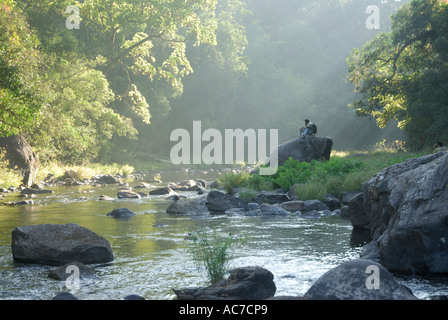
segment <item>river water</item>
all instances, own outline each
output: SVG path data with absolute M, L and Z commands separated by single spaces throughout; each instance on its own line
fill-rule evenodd
M 231 267 L 255 266 L 264 267 L 272 272 L 277 289 L 276 295 L 303 295 L 322 274 L 345 261 L 359 257 L 360 247 L 352 235 L 352 227 L 349 222 L 337 216 L 323 218 L 316 220 L 294 217 L 272 218 L 250 217 L 235 215 L 215 215 L 195 216 L 166 214 L 166 209 L 170 203 L 164 196 L 152 196 L 140 200 L 123 199 L 110 201 L 98 200 L 101 194 L 116 198 L 117 186 L 99 187 L 85 185 L 74 187 L 61 186 L 47 188 L 54 190 L 53 194 L 36 196 L 33 206 L 0 206 L 0 299 L 14 299 L 35 300 L 50 299 L 60 292 L 69 291 L 80 299 L 90 300 L 121 299 L 130 294 L 138 294 L 147 299 L 169 300 L 174 298 L 173 289 L 208 285 L 205 278 L 193 262 L 188 250 L 192 243 L 184 237 L 198 227 L 208 227 L 223 233 L 239 233 L 248 240 L 234 249 Z M 11 232 L 15 226 L 42 224 L 43 223 L 75 223 L 87 228 L 106 238 L 111 244 L 115 259 L 111 263 L 92 266 L 99 277 L 91 280 L 81 280 L 79 288 L 67 288 L 65 281 L 57 281 L 48 277 L 48 273 L 57 267 L 17 263 L 13 261 L 11 250 Z M 430 278 L 400 277 L 399 280 L 409 287 L 419 299 L 426 299 L 432 296 L 448 296 L 448 282 L 443 278 Z M 164 186 L 168 181 L 175 182 L 193 178 L 214 179 L 213 175 L 195 173 L 194 177 L 184 173 L 166 173 L 161 176 Z M 137 214 L 126 220 L 105 216 L 108 212 L 124 206 Z M 17 201 L 17 192 L 4 195 L 2 202 Z M 198 196 L 191 193 L 184 193 L 190 197 Z M 131 187 L 135 185 L 135 181 L 128 181 Z

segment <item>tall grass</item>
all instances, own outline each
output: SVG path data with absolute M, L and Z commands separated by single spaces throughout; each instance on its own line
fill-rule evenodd
M 50 174 L 57 178 L 61 178 L 65 176 L 66 171 L 73 171 L 75 179 L 80 180 L 87 179 L 91 179 L 93 176 L 101 174 L 120 174 L 125 176 L 134 173 L 134 167 L 126 164 L 125 165 L 115 164 L 101 164 L 71 165 L 64 165 L 57 163 L 46 163 L 39 166 L 38 172 L 35 180 L 36 182 L 43 181 Z M 17 170 L 14 170 L 8 167 L 8 162 L 4 156 L 4 152 L 0 151 L 0 187 L 8 187 L 12 186 L 19 187 L 22 183 L 22 179 Z
M 134 172 L 134 167 L 127 164 L 123 165 L 114 163 L 112 164 L 103 164 L 95 163 L 83 165 L 64 165 L 57 163 L 47 163 L 40 167 L 38 174 L 35 181 L 41 181 L 46 178 L 48 174 L 51 174 L 57 178 L 64 176 L 66 171 L 71 171 L 74 173 L 75 179 L 79 180 L 86 179 L 91 179 L 93 176 L 101 174 L 109 174 L 116 175 L 114 174 L 128 175 Z
M 191 233 L 190 237 L 194 243 L 190 250 L 190 253 L 195 263 L 204 273 L 209 282 L 213 284 L 223 279 L 228 267 L 230 261 L 232 257 L 231 249 L 235 244 L 245 242 L 243 238 L 230 235 L 221 235 L 215 230 L 211 231 L 204 229 L 199 229 Z

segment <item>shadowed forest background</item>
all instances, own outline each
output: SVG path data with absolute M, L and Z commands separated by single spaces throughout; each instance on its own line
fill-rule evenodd
M 5 135 L 23 132 L 44 161 L 56 161 L 64 163 L 107 162 L 125 163 L 137 157 L 142 160 L 168 156 L 173 143 L 169 139 L 171 131 L 177 128 L 191 129 L 193 120 L 202 120 L 202 129 L 215 128 L 222 130 L 229 128 L 279 129 L 279 143 L 296 138 L 305 118 L 311 119 L 318 127 L 318 135 L 332 137 L 336 150 L 368 150 L 383 140 L 404 140 L 405 136 L 393 116 L 387 118 L 382 129 L 378 127 L 374 110 L 366 110 L 367 117 L 359 117 L 350 105 L 364 93 L 361 82 L 367 85 L 368 79 L 357 78 L 353 69 L 363 67 L 352 58 L 352 80 L 348 80 L 348 59 L 355 48 L 360 48 L 376 37 L 391 31 L 391 17 L 406 1 L 348 0 L 344 1 L 280 0 L 108 1 L 2 0 L 0 20 L 2 91 L 0 98 L 3 112 L 0 130 Z M 380 30 L 366 28 L 366 7 L 376 5 L 380 10 Z M 65 11 L 70 4 L 80 7 L 80 29 L 67 29 L 66 22 L 71 13 Z M 428 2 L 428 6 L 443 3 L 435 0 Z M 423 141 L 420 147 L 434 142 Z

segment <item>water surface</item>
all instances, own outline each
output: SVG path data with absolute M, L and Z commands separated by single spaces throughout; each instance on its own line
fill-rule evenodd
M 192 243 L 184 238 L 189 232 L 199 227 L 208 227 L 225 234 L 238 233 L 248 238 L 245 243 L 235 248 L 230 267 L 257 266 L 263 267 L 273 272 L 277 290 L 276 295 L 303 295 L 322 274 L 345 261 L 359 257 L 360 247 L 352 245 L 352 227 L 349 222 L 336 216 L 314 220 L 295 217 L 277 218 L 246 217 L 238 215 L 217 215 L 195 216 L 166 214 L 166 209 L 170 203 L 163 195 L 137 200 L 124 199 L 111 201 L 98 200 L 101 193 L 116 198 L 117 186 L 99 187 L 86 186 L 70 187 L 61 186 L 52 188 L 56 193 L 34 197 L 35 204 L 31 206 L 0 206 L 0 299 L 50 299 L 60 292 L 68 291 L 81 299 L 121 299 L 129 294 L 138 294 L 147 299 L 174 299 L 173 289 L 208 285 L 205 279 L 195 265 L 188 251 Z M 99 279 L 82 280 L 79 289 L 68 289 L 63 281 L 57 281 L 49 278 L 48 273 L 55 268 L 51 266 L 14 263 L 11 252 L 11 232 L 15 226 L 42 224 L 43 223 L 75 223 L 87 228 L 106 238 L 111 244 L 115 259 L 111 263 L 91 266 L 99 276 Z M 421 299 L 436 294 L 448 294 L 446 283 L 442 281 L 411 278 L 400 279 Z M 109 212 L 119 207 L 125 207 L 138 214 L 128 219 L 116 219 L 105 215 Z M 177 182 L 189 177 L 184 174 L 166 174 L 161 180 Z M 4 196 L 2 202 L 15 201 L 19 199 L 17 193 Z M 190 197 L 196 197 L 195 193 L 183 193 Z M 197 178 L 212 179 L 205 174 Z M 133 181 L 129 181 L 131 187 L 137 184 Z

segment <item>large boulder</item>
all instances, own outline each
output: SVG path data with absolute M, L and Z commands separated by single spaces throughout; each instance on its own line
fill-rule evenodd
M 333 144 L 333 140 L 328 137 L 308 136 L 304 139 L 300 138 L 294 139 L 281 145 L 277 147 L 278 155 L 278 165 L 280 166 L 290 157 L 295 160 L 298 160 L 302 162 L 310 162 L 313 160 L 329 160 Z
M 246 201 L 240 198 L 236 197 L 223 193 L 219 191 L 212 191 L 208 193 L 207 198 L 206 205 L 207 209 L 211 212 L 219 212 L 223 213 L 228 210 L 234 208 L 243 208 L 244 210 L 248 210 L 248 205 Z
M 378 263 L 364 259 L 356 259 L 346 262 L 328 271 L 323 275 L 309 288 L 304 297 L 309 300 L 417 300 L 410 290 L 398 282 L 390 272 Z
M 361 253 L 361 257 L 372 259 L 379 262 L 391 271 L 407 273 L 448 273 L 448 212 L 447 208 L 448 198 L 448 151 L 427 156 L 410 159 L 403 163 L 393 165 L 385 169 L 364 184 L 363 193 L 366 213 L 369 219 L 369 226 L 373 241 L 366 245 Z
M 190 288 L 175 290 L 174 291 L 178 298 L 178 300 L 258 300 L 267 299 L 273 297 L 276 291 L 276 287 L 273 280 L 274 276 L 270 271 L 260 267 L 242 267 L 233 270 L 228 278 L 210 286 L 198 288 Z
M 13 135 L 15 136 L 3 137 L 0 138 L 0 149 L 5 149 L 6 153 L 5 158 L 9 163 L 9 167 L 14 169 L 18 169 L 21 177 L 23 177 L 22 181 L 24 185 L 28 187 L 32 185 L 36 177 L 38 171 L 39 163 L 38 155 L 33 151 L 31 147 L 27 141 L 23 136 L 19 135 Z
M 114 258 L 109 241 L 90 230 L 75 224 L 70 223 L 65 225 L 57 224 L 43 224 L 17 227 L 13 229 L 11 248 L 14 261 L 21 262 L 54 265 L 62 265 L 75 261 L 87 264 L 111 262 Z

